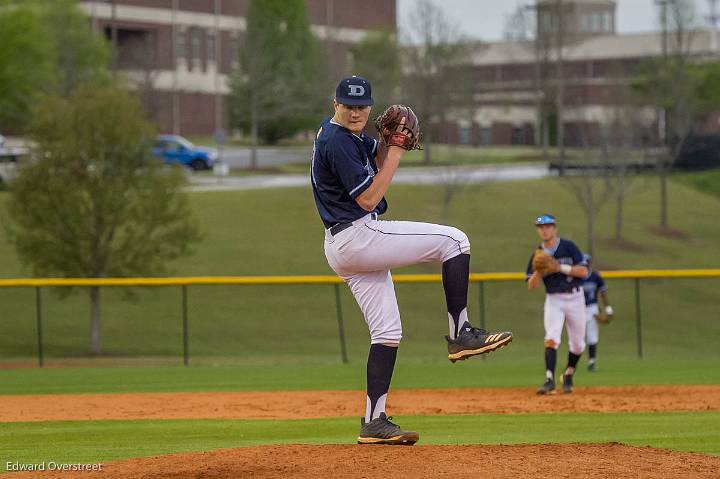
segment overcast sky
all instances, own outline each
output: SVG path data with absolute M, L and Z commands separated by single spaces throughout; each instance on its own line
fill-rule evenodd
M 534 0 L 433 0 L 436 5 L 442 5 L 448 17 L 457 24 L 465 35 L 484 40 L 497 40 L 502 38 L 506 17 L 513 12 L 518 5 L 534 4 Z M 619 32 L 635 32 L 659 30 L 658 16 L 653 5 L 654 0 L 617 0 L 617 26 Z M 412 11 L 413 5 L 419 0 L 397 0 L 398 25 L 401 30 L 408 25 L 408 12 Z M 699 14 L 703 19 L 708 10 L 708 0 L 694 0 Z

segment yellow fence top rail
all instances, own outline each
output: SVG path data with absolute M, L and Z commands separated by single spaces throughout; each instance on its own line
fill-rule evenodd
M 181 277 L 129 278 L 34 278 L 0 279 L 0 287 L 32 287 L 131 286 L 171 286 L 194 285 L 274 285 L 330 284 L 343 283 L 342 279 L 329 275 L 315 275 L 311 276 L 215 276 Z M 720 269 L 680 269 L 676 270 L 643 270 L 605 271 L 601 273 L 605 278 L 618 279 L 665 278 L 705 278 L 720 277 Z M 469 280 L 473 282 L 496 281 L 520 281 L 525 279 L 525 274 L 520 272 L 500 272 L 496 273 L 472 273 Z M 393 280 L 397 283 L 425 283 L 441 281 L 441 274 L 408 274 L 406 275 L 394 275 Z

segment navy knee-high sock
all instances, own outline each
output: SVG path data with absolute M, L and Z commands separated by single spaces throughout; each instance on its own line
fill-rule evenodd
M 369 352 L 367 364 L 367 396 L 365 421 L 369 422 L 373 419 L 379 417 L 380 413 L 384 412 L 386 400 L 393 372 L 397 354 L 397 347 L 393 347 L 380 344 L 372 344 Z
M 470 254 L 460 254 L 442 263 L 442 280 L 445 293 L 448 313 L 450 338 L 454 339 L 457 337 L 459 330 L 467 320 L 467 302 L 470 262 Z
M 596 357 L 597 349 L 597 344 L 590 344 L 589 346 L 588 344 L 589 358 L 589 359 L 594 361 Z
M 546 379 L 554 379 L 556 364 L 557 352 L 555 348 L 546 347 L 545 350 Z
M 582 355 L 571 353 L 573 352 L 568 352 L 568 363 L 567 368 L 571 368 L 574 370 L 576 367 L 581 356 Z

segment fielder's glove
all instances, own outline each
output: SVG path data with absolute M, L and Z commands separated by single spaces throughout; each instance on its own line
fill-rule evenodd
M 602 311 L 601 311 L 595 315 L 595 319 L 602 324 L 608 324 L 613 320 L 614 314 L 613 308 L 609 305 Z
M 541 249 L 537 249 L 533 255 L 532 264 L 533 270 L 540 272 L 544 276 L 560 271 L 560 264 L 556 259 Z
M 415 149 L 423 149 L 419 146 L 420 136 L 420 127 L 418 118 L 410 107 L 403 105 L 391 105 L 379 116 L 374 121 L 375 127 L 383 140 L 386 146 L 397 146 L 409 151 Z

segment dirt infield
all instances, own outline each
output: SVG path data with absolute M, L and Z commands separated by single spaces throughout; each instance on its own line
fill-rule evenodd
M 629 475 L 646 478 L 677 477 L 716 478 L 720 467 L 720 457 L 617 444 L 542 444 L 538 445 L 436 446 L 274 445 L 130 459 L 103 464 L 102 472 L 55 472 L 10 474 L 11 478 L 212 478 L 223 479 L 248 477 L 281 478 L 354 477 L 363 478 L 394 476 L 413 477 L 523 477 L 582 478 L 586 477 L 623 478 Z M 365 391 L 283 391 L 271 392 L 88 394 L 1 396 L 0 422 L 70 420 L 134 419 L 291 419 L 357 416 L 364 407 Z M 499 413 L 698 411 L 720 409 L 720 385 L 580 387 L 573 394 L 537 397 L 533 388 L 456 389 L 400 389 L 392 391 L 388 408 L 396 415 L 421 415 Z
M 70 394 L 19 396 L 1 396 L 3 406 L 0 410 L 0 422 L 120 419 L 297 419 L 357 416 L 365 407 L 365 391 L 279 391 L 273 392 L 165 393 L 104 394 Z M 452 389 L 399 389 L 391 392 L 387 409 L 396 415 L 574 412 L 651 412 L 674 411 L 720 411 L 720 385 L 699 386 L 654 386 L 580 387 L 572 394 L 537 397 L 532 388 Z
M 29 395 L 1 396 L 0 422 L 13 422 L 67 420 L 145 419 L 293 419 L 357 416 L 365 408 L 365 391 L 281 391 L 273 392 L 161 393 Z M 654 412 L 720 410 L 720 385 L 675 386 L 578 387 L 573 394 L 537 397 L 533 388 L 451 389 L 400 389 L 391 391 L 387 410 L 396 415 L 421 415 L 499 413 L 596 412 Z
M 720 457 L 614 444 L 566 444 L 560 445 L 466 446 L 418 446 L 410 447 L 339 445 L 281 445 L 219 450 L 202 453 L 177 454 L 121 461 L 105 464 L 101 472 L 42 474 L 38 477 L 69 478 L 73 477 L 133 479 L 179 478 L 228 479 L 251 477 L 274 478 L 318 478 L 322 477 L 367 478 L 387 477 L 430 478 L 486 477 L 499 478 L 534 477 L 569 478 L 576 479 L 590 477 L 615 478 L 640 477 L 649 479 L 672 477 L 715 478 L 720 467 Z M 39 476 L 23 473 L 9 476 L 15 478 L 27 478 Z

